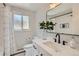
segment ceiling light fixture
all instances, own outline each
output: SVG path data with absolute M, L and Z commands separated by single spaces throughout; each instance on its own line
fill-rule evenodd
M 49 9 L 51 9 L 56 7 L 61 3 L 50 3 L 49 5 Z

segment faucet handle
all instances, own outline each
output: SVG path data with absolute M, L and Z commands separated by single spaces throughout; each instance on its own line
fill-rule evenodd
M 63 41 L 63 45 L 67 45 L 65 44 L 69 42 L 66 41 Z
M 57 43 L 57 39 L 55 38 L 53 38 L 55 43 L 56 41 Z

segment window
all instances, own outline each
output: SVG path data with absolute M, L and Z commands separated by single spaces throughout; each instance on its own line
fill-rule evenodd
M 23 16 L 23 29 L 29 29 L 29 16 Z
M 14 15 L 14 30 L 18 30 L 29 29 L 29 16 L 18 15 Z

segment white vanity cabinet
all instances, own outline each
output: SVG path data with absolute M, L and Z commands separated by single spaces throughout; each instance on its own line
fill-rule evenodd
M 45 50 L 44 51 L 42 47 L 41 47 L 37 44 L 35 43 L 37 42 L 33 42 L 34 47 L 38 52 L 38 56 L 49 56 L 49 55 Z
M 40 56 L 52 56 L 50 54 L 46 52 L 43 48 L 39 47 L 39 50 Z
M 36 51 L 38 51 L 38 57 L 40 55 L 39 48 L 39 46 L 34 42 L 33 41 L 33 46 Z

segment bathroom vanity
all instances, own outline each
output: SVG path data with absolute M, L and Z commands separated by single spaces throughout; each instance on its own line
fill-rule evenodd
M 52 41 L 54 40 L 47 39 L 45 40 L 41 39 L 39 40 L 35 39 L 34 41 L 33 39 L 33 44 L 35 48 L 41 56 L 79 56 L 79 50 L 72 48 L 67 45 L 57 44 L 59 43 Z
M 49 35 L 44 38 L 46 39 L 42 38 L 39 38 L 33 39 L 33 43 L 31 47 L 33 48 L 31 49 L 30 52 L 32 54 L 31 50 L 32 51 L 34 48 L 34 51 L 33 52 L 38 51 L 36 53 L 32 53 L 34 54 L 34 56 L 79 56 L 79 48 L 76 47 L 79 47 L 79 39 L 78 41 L 79 37 L 79 25 L 78 27 L 79 23 L 79 4 L 74 4 L 70 3 L 72 4 L 68 3 L 70 4 L 66 3 L 67 4 L 63 3 L 54 8 L 47 11 L 46 16 L 46 20 L 44 21 L 49 21 L 54 22 L 52 23 L 56 25 L 51 27 L 54 27 L 52 30 L 50 30 L 46 28 L 45 27 L 46 33 L 46 34 L 50 33 L 54 35 L 51 35 L 52 36 L 50 37 L 54 37 L 55 34 L 56 36 L 55 35 L 56 38 L 55 39 L 51 38 L 53 39 L 47 38 L 46 37 L 49 37 L 50 35 Z M 75 46 L 72 46 L 72 42 L 74 42 L 71 40 L 75 40 L 73 41 L 76 42 L 77 43 L 73 45 Z M 64 43 L 67 41 L 67 44 Z M 59 38 L 58 40 L 56 39 Z M 50 27 L 52 26 L 48 26 Z M 25 50 L 27 50 L 26 48 Z

